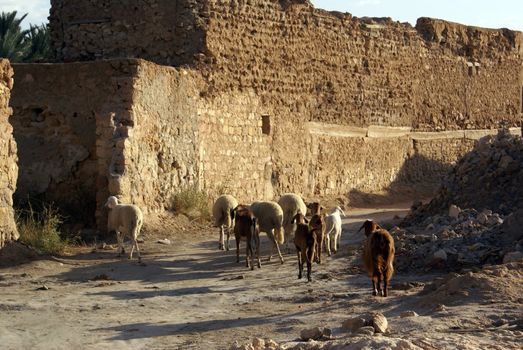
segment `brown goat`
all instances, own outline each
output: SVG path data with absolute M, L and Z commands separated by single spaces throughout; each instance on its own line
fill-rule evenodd
M 242 238 L 245 238 L 246 242 L 246 266 L 254 270 L 254 252 L 256 252 L 257 262 L 258 268 L 261 268 L 260 251 L 260 246 L 259 231 L 256 226 L 256 219 L 248 206 L 240 205 L 231 210 L 231 216 L 235 221 L 234 231 L 236 243 L 237 264 L 240 262 L 239 246 Z M 249 258 L 251 258 L 251 262 L 249 267 Z
M 301 279 L 302 277 L 304 260 L 307 265 L 307 280 L 311 282 L 312 261 L 314 257 L 316 248 L 316 236 L 314 232 L 310 231 L 307 223 L 305 217 L 299 212 L 293 217 L 293 224 L 296 223 L 296 228 L 294 242 L 297 250 L 298 262 L 298 267 L 299 271 L 298 278 Z
M 321 259 L 322 255 L 325 245 L 324 243 L 325 239 L 325 229 L 326 227 L 324 214 L 320 213 L 323 208 L 318 202 L 308 203 L 308 208 L 311 210 L 312 216 L 309 222 L 309 230 L 315 234 L 316 238 L 317 247 L 316 248 L 314 261 L 321 264 Z
M 363 260 L 367 273 L 372 279 L 374 296 L 378 295 L 378 290 L 383 297 L 387 297 L 388 293 L 388 286 L 394 270 L 393 265 L 393 261 L 395 252 L 394 241 L 392 237 L 388 231 L 382 228 L 374 222 L 367 219 L 359 230 L 364 229 L 367 239 L 364 246 L 363 255 Z M 381 283 L 383 280 L 383 289 L 381 289 Z

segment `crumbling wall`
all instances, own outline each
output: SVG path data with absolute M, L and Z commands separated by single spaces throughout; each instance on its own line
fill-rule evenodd
M 101 119 L 108 115 L 119 116 L 128 109 L 131 104 L 133 91 L 124 84 L 131 81 L 134 73 L 132 62 L 123 59 L 123 63 L 118 61 L 102 61 L 94 63 L 56 64 L 14 64 L 16 84 L 13 93 L 11 102 L 14 112 L 12 122 L 15 138 L 19 146 L 19 163 L 18 186 L 15 199 L 22 202 L 35 197 L 56 203 L 63 214 L 73 221 L 94 225 L 94 212 L 107 197 L 103 198 L 98 189 L 107 187 L 107 168 L 100 169 L 104 153 L 107 149 L 107 140 L 103 139 L 102 131 L 96 129 Z M 112 157 L 114 144 L 109 144 L 109 153 Z
M 0 59 L 0 248 L 2 248 L 7 241 L 18 239 L 18 233 L 14 217 L 12 196 L 16 188 L 17 176 L 17 147 L 12 132 L 12 128 L 9 122 L 12 111 L 9 105 L 10 94 L 13 87 L 13 71 L 8 60 Z
M 415 27 L 388 19 L 354 18 L 348 13 L 328 12 L 314 8 L 307 0 L 285 1 L 268 0 L 210 1 L 179 0 L 77 1 L 54 0 L 51 18 L 53 44 L 62 60 L 96 59 L 121 56 L 140 57 L 165 65 L 189 65 L 202 74 L 206 84 L 202 86 L 203 115 L 208 108 L 212 113 L 201 119 L 203 134 L 212 126 L 216 134 L 201 139 L 202 177 L 206 188 L 228 187 L 219 175 L 232 169 L 249 183 L 260 178 L 262 164 L 250 165 L 265 157 L 263 169 L 263 186 L 256 186 L 257 195 L 273 192 L 331 193 L 321 161 L 317 159 L 318 152 L 332 142 L 341 149 L 331 151 L 328 157 L 347 158 L 348 145 L 322 138 L 318 140 L 311 138 L 305 124 L 311 122 L 366 128 L 370 126 L 406 127 L 414 131 L 435 132 L 498 128 L 501 122 L 512 128 L 520 124 L 521 106 L 523 35 L 519 32 L 471 27 L 440 20 L 421 18 Z M 405 169 L 414 169 L 416 163 L 433 174 L 443 173 L 449 163 L 472 146 L 468 141 L 446 141 L 416 144 L 416 149 L 398 153 L 409 163 L 403 168 L 396 157 L 376 182 L 363 175 L 376 170 L 365 166 L 356 174 L 346 174 L 346 170 L 328 167 L 340 177 L 353 179 L 356 187 L 378 189 L 397 177 L 412 178 L 419 176 L 405 174 Z M 262 116 L 270 119 L 271 133 L 260 137 L 258 124 Z M 230 155 L 239 154 L 239 146 L 249 170 L 237 168 Z M 367 143 L 365 148 L 375 156 L 389 151 Z M 234 128 L 242 126 L 252 134 L 244 136 Z M 136 20 L 136 11 L 147 15 L 147 21 Z M 364 166 L 360 156 L 354 154 L 356 163 Z M 207 163 L 206 159 L 221 159 L 217 164 Z M 214 142 L 221 142 L 221 149 L 210 145 Z M 392 148 L 403 148 L 401 141 Z M 254 188 L 242 182 L 242 187 Z M 220 98 L 229 102 L 220 104 Z
M 202 81 L 201 77 L 195 72 L 157 65 L 146 61 L 139 61 L 132 84 L 133 94 L 132 105 L 129 111 L 129 120 L 125 137 L 120 141 L 124 146 L 122 153 L 123 161 L 120 170 L 111 172 L 120 174 L 110 184 L 111 194 L 121 196 L 124 201 L 129 201 L 142 207 L 145 212 L 167 209 L 171 207 L 173 194 L 188 186 L 199 185 L 200 168 L 199 155 L 200 150 L 198 129 L 200 117 L 197 111 Z
M 140 57 L 167 65 L 191 64 L 201 70 L 209 82 L 212 91 L 222 92 L 253 89 L 268 105 L 291 110 L 294 114 L 281 117 L 295 119 L 298 111 L 305 120 L 359 126 L 377 125 L 410 126 L 420 130 L 451 130 L 498 127 L 499 121 L 505 119 L 511 127 L 518 125 L 521 111 L 521 62 L 523 35 L 519 32 L 476 28 L 434 19 L 421 18 L 415 28 L 386 19 L 357 19 L 350 15 L 314 9 L 308 1 L 245 0 L 235 1 L 154 0 L 108 1 L 75 1 L 55 0 L 52 7 L 51 24 L 54 45 L 61 53 L 61 59 L 86 59 L 116 57 Z M 137 22 L 136 11 L 146 20 Z M 192 32 L 198 32 L 198 40 L 192 37 Z
M 106 58 L 142 58 L 168 65 L 179 65 L 192 63 L 197 53 L 204 51 L 205 2 L 197 0 L 174 1 L 170 0 L 85 0 L 81 1 L 53 0 L 50 13 L 51 41 L 57 57 L 63 61 L 91 60 Z

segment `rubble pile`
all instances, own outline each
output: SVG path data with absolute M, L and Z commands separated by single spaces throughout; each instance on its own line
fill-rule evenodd
M 495 136 L 482 138 L 477 144 L 476 148 L 459 161 L 443 182 L 437 196 L 428 205 L 414 204 L 411 211 L 402 223 L 401 228 L 396 227 L 391 230 L 396 243 L 396 252 L 395 267 L 398 271 L 442 269 L 447 270 L 458 270 L 469 267 L 520 260 L 523 249 L 523 208 L 523 174 L 523 142 L 521 137 L 512 135 L 502 130 Z
M 506 215 L 518 208 L 523 208 L 523 160 L 523 139 L 519 136 L 511 135 L 507 130 L 501 129 L 497 136 L 487 136 L 479 140 L 475 148 L 461 159 L 453 168 L 443 181 L 438 193 L 430 203 L 413 207 L 412 213 L 405 220 L 404 225 L 410 225 L 418 223 L 433 215 L 445 213 L 453 203 L 463 208 L 474 208 L 478 210 L 488 209 Z

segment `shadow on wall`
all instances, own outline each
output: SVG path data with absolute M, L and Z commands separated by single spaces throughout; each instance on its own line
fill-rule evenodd
M 388 204 L 396 203 L 399 201 L 410 201 L 414 199 L 424 199 L 434 196 L 446 174 L 452 169 L 452 165 L 450 164 L 428 158 L 422 155 L 416 154 L 405 161 L 398 173 L 394 181 L 385 189 L 380 193 L 367 193 L 354 189 L 347 194 L 350 205 L 364 207 L 367 205 Z

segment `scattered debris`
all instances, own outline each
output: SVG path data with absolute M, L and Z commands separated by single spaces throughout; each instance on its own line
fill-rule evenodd
M 157 243 L 165 245 L 171 245 L 171 241 L 168 239 L 161 239 L 157 241 Z

